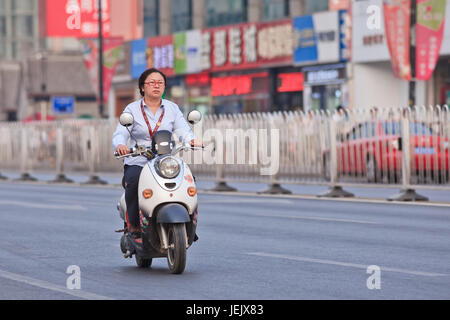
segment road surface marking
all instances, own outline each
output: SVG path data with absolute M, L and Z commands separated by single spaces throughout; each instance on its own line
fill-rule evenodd
M 323 221 L 336 222 L 348 223 L 367 224 L 378 224 L 378 223 L 370 221 L 362 220 L 342 219 L 323 217 L 300 216 L 279 215 L 275 214 L 266 214 L 257 213 L 253 214 L 247 214 L 252 216 L 280 218 L 289 219 L 311 220 Z
M 198 201 L 202 204 L 219 203 L 231 203 L 235 204 L 240 203 L 238 204 L 245 203 L 261 203 L 268 202 L 271 204 L 286 204 L 290 205 L 294 203 L 292 200 L 286 199 L 268 199 L 260 198 L 258 199 L 239 199 L 238 203 L 236 199 L 216 199 L 204 200 L 200 200 Z
M 262 257 L 278 258 L 295 261 L 315 263 L 333 265 L 349 267 L 357 268 L 367 270 L 368 265 L 350 263 L 328 260 L 319 259 L 304 257 L 294 256 L 275 254 L 260 252 L 250 252 L 245 254 Z M 448 276 L 445 274 L 435 273 L 418 271 L 395 268 L 385 267 L 380 266 L 381 271 L 386 271 L 402 273 L 414 275 L 433 277 L 442 276 Z
M 45 289 L 70 295 L 80 298 L 90 300 L 113 300 L 113 298 L 108 297 L 95 294 L 81 290 L 71 290 L 64 287 L 53 284 L 49 282 L 44 281 L 17 274 L 1 270 L 0 269 L 0 277 L 11 280 L 23 283 L 29 285 Z
M 5 200 L 0 200 L 0 205 L 14 206 L 18 206 L 30 208 L 45 209 L 65 210 L 82 211 L 87 211 L 87 208 L 84 207 L 79 205 L 64 205 L 52 204 L 32 203 L 19 201 Z
M 345 223 L 369 224 L 375 225 L 380 223 L 366 220 L 344 219 L 326 217 L 314 216 L 289 215 L 272 214 L 273 210 L 258 209 L 258 213 L 242 213 L 247 209 L 254 211 L 252 208 L 240 208 L 240 212 L 242 215 L 258 217 L 282 218 L 287 219 L 309 220 L 318 221 L 338 222 Z M 236 212 L 235 208 L 226 207 L 222 207 L 216 211 L 223 211 Z M 289 211 L 288 209 L 283 211 Z M 260 213 L 262 212 L 268 212 L 266 213 Z M 203 203 L 205 202 L 200 202 Z

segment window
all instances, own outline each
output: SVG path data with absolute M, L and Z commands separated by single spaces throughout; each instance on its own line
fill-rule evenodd
M 35 3 L 36 2 L 38 2 L 34 0 L 22 0 L 18 1 L 13 1 L 11 2 L 12 10 L 16 12 L 25 12 L 30 13 L 28 12 L 33 12 Z
M 192 0 L 172 0 L 172 32 L 182 31 L 192 29 Z
M 148 37 L 157 36 L 159 33 L 159 0 L 144 0 L 144 4 L 143 2 L 144 8 L 144 37 Z
M 0 36 L 4 37 L 2 38 L 6 37 L 7 33 L 6 26 L 6 17 L 0 17 Z
M 263 16 L 263 20 L 267 21 L 281 19 L 289 16 L 289 0 L 264 0 Z
M 206 23 L 208 27 L 212 27 L 225 25 L 239 23 L 247 21 L 247 0 L 206 0 Z
M 24 38 L 29 38 L 33 37 L 34 32 L 33 23 L 33 17 L 31 16 L 20 15 L 16 16 L 13 16 L 12 19 L 13 27 L 12 29 L 13 33 L 13 37 Z
M 306 14 L 311 14 L 317 12 L 324 11 L 328 11 L 328 8 L 329 0 L 306 0 Z

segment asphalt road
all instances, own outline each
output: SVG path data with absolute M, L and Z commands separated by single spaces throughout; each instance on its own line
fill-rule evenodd
M 198 300 L 221 299 L 288 299 L 450 299 L 450 206 L 344 201 L 279 197 L 244 196 L 201 193 L 199 197 L 200 204 L 198 233 L 200 240 L 189 249 L 186 270 L 182 275 L 169 275 L 166 259 L 155 259 L 151 268 L 142 270 L 136 267 L 134 259 L 124 259 L 119 248 L 120 234 L 114 233 L 123 226 L 115 207 L 122 190 L 114 187 L 66 186 L 0 182 L 0 299 L 191 299 Z M 71 274 L 66 273 L 69 266 L 79 266 L 81 289 L 68 290 L 66 284 Z M 368 282 L 376 287 L 369 290 Z

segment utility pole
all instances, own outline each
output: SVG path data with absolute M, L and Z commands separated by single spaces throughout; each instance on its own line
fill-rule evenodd
M 98 0 L 98 43 L 99 51 L 98 55 L 99 77 L 99 109 L 100 117 L 103 118 L 104 105 L 103 104 L 104 99 L 103 96 L 103 41 L 102 18 L 102 0 Z
M 416 87 L 415 79 L 416 73 L 416 20 L 417 22 L 416 15 L 416 11 L 417 5 L 416 0 L 411 0 L 410 28 L 410 53 L 411 75 L 412 79 L 409 82 L 408 90 L 409 94 L 408 100 L 409 102 L 409 106 L 412 107 L 415 105 L 416 101 L 416 93 L 415 95 Z

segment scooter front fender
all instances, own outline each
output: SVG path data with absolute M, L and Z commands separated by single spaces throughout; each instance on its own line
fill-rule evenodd
M 157 213 L 157 223 L 186 223 L 190 222 L 190 218 L 187 209 L 183 205 L 175 203 L 170 203 L 168 204 L 164 204 L 158 208 Z

